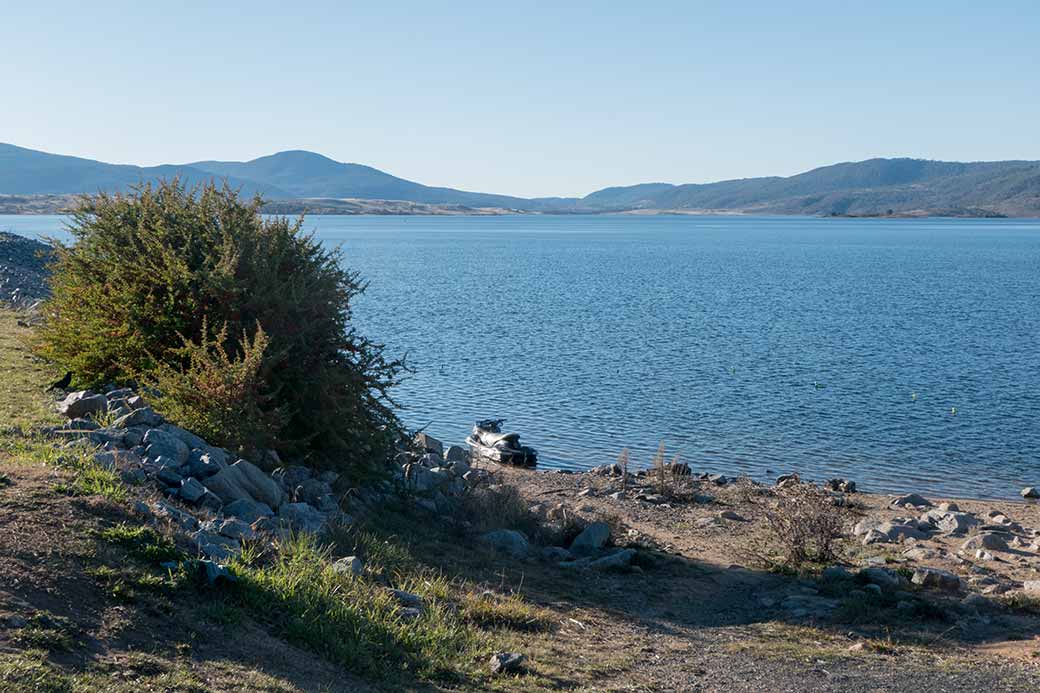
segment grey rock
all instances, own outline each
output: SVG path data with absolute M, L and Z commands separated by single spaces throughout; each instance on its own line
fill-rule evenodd
M 75 418 L 68 422 L 67 430 L 84 431 L 91 431 L 99 429 L 100 425 L 94 420 L 86 418 Z
M 326 516 L 308 503 L 297 502 L 299 503 L 285 503 L 278 509 L 278 518 L 295 531 L 316 534 L 321 532 L 326 522 Z
M 911 579 L 912 583 L 922 586 L 951 591 L 958 591 L 961 587 L 961 579 L 956 575 L 947 571 L 939 569 L 926 567 L 922 567 L 915 570 Z
M 178 467 L 171 465 L 161 465 L 156 475 L 156 479 L 168 486 L 180 486 L 184 478 L 182 474 L 178 471 Z
M 200 554 L 209 559 L 219 561 L 227 560 L 237 554 L 240 549 L 239 543 L 235 540 L 221 535 L 211 531 L 199 530 L 190 535 Z
M 726 510 L 719 512 L 717 516 L 719 519 L 726 520 L 743 522 L 747 520 L 746 519 L 734 511 L 730 510 Z
M 447 465 L 454 475 L 458 477 L 463 477 L 471 471 L 470 465 L 464 461 L 455 461 L 447 463 Z
M 245 499 L 262 503 L 272 508 L 277 508 L 282 504 L 283 494 L 278 484 L 261 470 L 245 460 L 240 460 L 235 463 L 222 469 L 214 475 L 208 478 L 205 485 L 226 504 Z
M 489 532 L 484 534 L 479 537 L 480 542 L 490 546 L 497 551 L 503 552 L 515 557 L 521 557 L 526 556 L 530 549 L 530 545 L 526 537 L 519 531 L 502 529 Z
M 440 458 L 443 458 L 444 450 L 443 443 L 426 433 L 417 433 L 414 439 L 416 446 L 420 449 L 436 455 Z
M 394 589 L 389 589 L 389 591 L 396 601 L 404 607 L 419 609 L 423 609 L 425 605 L 424 600 L 420 595 L 402 590 Z
M 304 501 L 316 506 L 320 505 L 323 498 L 332 493 L 331 485 L 320 480 L 311 478 L 305 480 L 294 489 L 296 500 Z
M 974 592 L 969 594 L 961 600 L 961 604 L 966 608 L 978 611 L 988 611 L 995 608 L 995 604 L 988 598 L 980 594 Z
M 627 548 L 615 551 L 605 556 L 591 561 L 588 565 L 589 568 L 601 570 L 619 569 L 629 566 L 632 562 L 636 555 L 636 550 Z
M 428 492 L 434 489 L 440 481 L 437 475 L 433 474 L 430 469 L 420 464 L 409 464 L 404 467 L 406 486 L 412 490 L 419 492 Z
M 118 418 L 113 425 L 118 428 L 128 428 L 136 426 L 143 426 L 154 427 L 161 424 L 162 418 L 149 407 L 145 406 L 134 410 L 127 414 Z
M 864 579 L 869 583 L 877 585 L 881 588 L 887 590 L 896 590 L 905 588 L 908 584 L 906 579 L 901 575 L 885 568 L 877 567 L 870 567 L 859 570 L 859 576 Z
M 95 394 L 89 391 L 80 391 L 71 393 L 61 402 L 57 406 L 58 412 L 70 419 L 75 419 L 107 411 L 108 407 L 107 398 L 101 394 Z
M 103 468 L 110 471 L 115 470 L 117 466 L 117 453 L 113 451 L 102 451 L 94 454 L 93 459 L 94 463 Z
M 928 500 L 922 496 L 913 493 L 895 498 L 890 502 L 891 507 L 902 508 L 908 506 L 916 508 L 923 507 L 933 507 L 933 504 Z
M 1032 499 L 1040 498 L 1040 489 L 1033 487 L 1026 487 L 1021 490 L 1020 494 L 1023 498 Z
M 974 516 L 968 513 L 956 512 L 947 512 L 934 524 L 942 531 L 951 535 L 960 535 L 965 534 L 970 530 L 980 524 L 978 519 Z
M 251 540 L 256 538 L 256 532 L 249 524 L 242 520 L 235 518 L 226 518 L 217 525 L 216 531 L 221 535 L 233 539 L 240 540 Z
M 511 652 L 499 652 L 492 655 L 489 661 L 488 668 L 492 675 L 498 675 L 520 672 L 526 657 L 523 654 Z
M 604 522 L 595 522 L 588 525 L 573 541 L 570 547 L 571 552 L 580 555 L 594 554 L 605 546 L 610 537 L 610 528 L 608 524 Z
M 545 560 L 553 562 L 567 561 L 573 559 L 573 554 L 565 548 L 556 546 L 550 546 L 548 547 L 544 547 L 541 551 L 541 557 Z
M 226 566 L 217 563 L 211 560 L 205 559 L 199 561 L 200 568 L 208 584 L 215 586 L 225 582 L 233 582 L 237 579 L 230 573 Z
M 313 478 L 313 473 L 309 468 L 299 465 L 292 465 L 279 470 L 273 475 L 286 491 L 290 493 L 305 482 Z
M 986 549 L 1003 551 L 1007 551 L 1009 547 L 1005 538 L 1000 534 L 989 532 L 983 532 L 968 538 L 961 546 L 961 550 L 968 552 L 973 552 L 979 549 Z
M 168 432 L 161 429 L 154 428 L 147 431 L 142 442 L 147 446 L 147 454 L 149 458 L 154 459 L 160 457 L 164 457 L 174 460 L 177 466 L 184 465 L 188 460 L 190 453 L 190 448 L 177 437 Z
M 460 446 L 454 445 L 450 445 L 444 452 L 444 460 L 448 462 L 467 462 L 469 457 L 468 450 Z
M 363 572 L 363 564 L 361 560 L 355 556 L 349 556 L 336 561 L 332 564 L 332 568 L 336 573 L 360 576 Z
M 897 524 L 890 522 L 885 522 L 870 530 L 865 537 L 863 541 L 864 544 L 901 542 L 906 539 L 925 539 L 929 536 L 916 527 L 906 524 Z
M 227 456 L 224 452 L 214 448 L 209 449 L 211 450 L 193 449 L 190 453 L 187 468 L 190 475 L 202 479 L 208 478 L 227 466 L 226 460 Z
M 221 499 L 207 489 L 204 495 L 197 501 L 197 505 L 201 507 L 206 508 L 214 512 L 220 511 L 223 505 Z
M 397 612 L 398 617 L 402 620 L 408 622 L 414 621 L 418 619 L 422 616 L 423 611 L 420 609 L 412 607 L 402 607 Z
M 181 510 L 162 501 L 157 501 L 151 505 L 151 510 L 155 516 L 165 519 L 176 525 L 185 531 L 193 531 L 197 528 L 199 524 L 196 518 L 190 514 Z
M 923 547 L 914 547 L 903 552 L 903 555 L 907 558 L 913 560 L 931 560 L 939 557 L 941 555 L 935 550 Z
M 164 423 L 159 426 L 159 430 L 165 431 L 182 441 L 189 449 L 198 448 L 205 448 L 209 447 L 208 443 L 198 436 L 184 429 L 169 423 Z
M 181 482 L 179 494 L 183 499 L 190 503 L 195 503 L 205 495 L 207 490 L 197 479 L 190 477 Z

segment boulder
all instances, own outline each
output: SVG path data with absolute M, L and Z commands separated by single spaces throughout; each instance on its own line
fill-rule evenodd
M 520 670 L 525 660 L 525 656 L 519 653 L 507 652 L 499 652 L 492 655 L 489 661 L 488 667 L 492 675 L 496 675 L 514 673 Z
M 1027 580 L 1023 582 L 1023 590 L 1028 593 L 1033 594 L 1040 594 L 1040 580 Z
M 433 490 L 439 482 L 437 475 L 433 474 L 430 469 L 420 464 L 407 464 L 404 469 L 404 476 L 407 488 L 420 493 Z
M 271 508 L 277 508 L 282 504 L 283 496 L 282 490 L 274 480 L 257 467 L 245 460 L 240 460 L 224 468 L 206 480 L 206 486 L 226 504 L 245 499 L 262 503 Z
M 158 480 L 167 486 L 175 487 L 179 487 L 184 479 L 183 475 L 179 471 L 179 467 L 171 464 L 165 464 L 160 461 L 165 458 L 160 458 L 159 467 L 155 477 Z
M 468 450 L 460 446 L 454 445 L 450 445 L 444 452 L 444 460 L 447 462 L 467 462 L 469 458 L 469 454 Z
M 478 538 L 480 542 L 493 548 L 497 551 L 503 552 L 515 557 L 522 557 L 526 556 L 530 549 L 530 545 L 525 535 L 519 531 L 502 529 L 485 533 Z
M 907 586 L 907 580 L 901 575 L 885 568 L 877 567 L 870 567 L 860 570 L 858 574 L 860 578 L 871 584 L 876 585 L 885 590 L 897 590 L 902 589 Z
M 326 519 L 325 515 L 309 504 L 301 502 L 295 503 L 285 503 L 278 509 L 278 518 L 295 531 L 317 534 L 323 529 Z
M 1000 534 L 992 532 L 982 532 L 967 539 L 961 546 L 961 550 L 968 552 L 973 552 L 979 549 L 986 549 L 1002 551 L 1007 551 L 1009 547 L 1005 538 Z
M 961 587 L 961 579 L 956 575 L 947 571 L 939 569 L 926 567 L 922 567 L 914 570 L 911 580 L 913 583 L 924 587 L 930 587 L 943 590 L 952 591 L 958 591 Z
M 148 430 L 143 439 L 143 443 L 146 447 L 148 457 L 152 459 L 163 457 L 173 460 L 177 466 L 184 465 L 188 460 L 190 453 L 190 448 L 182 440 L 170 433 L 161 429 L 154 428 Z
M 425 604 L 424 600 L 421 596 L 414 593 L 396 589 L 389 589 L 390 593 L 399 604 L 404 607 L 416 609 L 421 609 L 425 608 Z
M 1021 490 L 1020 495 L 1024 498 L 1031 499 L 1035 499 L 1040 498 L 1040 489 L 1033 487 L 1026 487 Z
M 127 414 L 122 416 L 115 420 L 113 427 L 120 428 L 129 428 L 135 426 L 144 426 L 153 427 L 161 424 L 162 418 L 149 407 L 145 406 L 134 410 Z
M 236 518 L 228 518 L 221 521 L 217 524 L 216 531 L 221 535 L 232 539 L 241 540 L 251 540 L 256 538 L 256 533 L 250 525 L 244 521 Z
M 974 516 L 968 513 L 958 512 L 947 512 L 936 524 L 938 529 L 950 535 L 958 535 L 965 534 L 970 530 L 980 524 L 979 520 Z
M 57 405 L 58 412 L 70 419 L 75 419 L 107 411 L 108 407 L 108 399 L 103 395 L 93 393 L 89 391 L 79 391 L 71 393 Z
M 864 544 L 881 543 L 891 543 L 904 541 L 906 539 L 925 539 L 929 536 L 917 528 L 908 524 L 898 524 L 890 522 L 884 522 L 869 531 L 863 541 Z
M 195 503 L 205 495 L 207 490 L 197 479 L 189 477 L 181 482 L 179 493 L 180 497 L 190 503 Z
M 150 510 L 158 517 L 167 520 L 176 525 L 185 531 L 193 531 L 197 528 L 199 524 L 196 518 L 192 515 L 162 501 L 157 501 L 150 506 Z
M 604 522 L 595 522 L 588 525 L 573 541 L 569 548 L 572 553 L 583 555 L 594 554 L 605 546 L 610 537 L 610 528 L 608 524 Z
M 255 501 L 250 498 L 242 498 L 229 503 L 223 507 L 223 513 L 228 516 L 234 517 L 250 524 L 261 518 L 274 516 L 274 512 L 268 505 Z
M 619 569 L 629 566 L 632 562 L 636 555 L 636 550 L 627 548 L 615 551 L 600 558 L 591 561 L 588 565 L 589 568 L 601 570 Z
M 349 556 L 336 561 L 332 564 L 332 568 L 335 572 L 346 575 L 360 576 L 363 572 L 363 564 L 361 560 L 355 556 Z
M 211 560 L 218 561 L 225 561 L 238 554 L 240 547 L 237 541 L 210 531 L 200 530 L 190 535 L 201 555 Z
M 901 508 L 909 506 L 914 508 L 927 507 L 934 507 L 931 502 L 922 496 L 913 493 L 902 496 L 893 499 L 890 503 L 891 507 Z
M 158 428 L 163 431 L 168 433 L 182 441 L 189 449 L 201 449 L 209 447 L 208 443 L 198 436 L 184 429 L 169 423 L 163 423 Z
M 443 459 L 444 452 L 444 448 L 442 443 L 428 434 L 422 432 L 415 435 L 414 441 L 416 446 L 421 450 L 434 454 Z
M 227 455 L 224 451 L 214 448 L 205 449 L 197 448 L 190 451 L 188 463 L 188 473 L 193 476 L 202 479 L 208 478 L 227 466 Z

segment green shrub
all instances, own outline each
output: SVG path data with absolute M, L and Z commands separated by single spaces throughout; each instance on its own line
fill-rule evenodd
M 357 334 L 351 323 L 351 300 L 365 289 L 357 274 L 343 268 L 340 251 L 327 249 L 287 218 L 261 218 L 259 198 L 246 203 L 229 187 L 206 186 L 190 190 L 175 181 L 139 188 L 127 195 L 86 197 L 74 213 L 69 229 L 76 243 L 57 246 L 45 325 L 40 329 L 38 350 L 74 372 L 80 386 L 153 378 L 168 388 L 160 404 L 171 419 L 213 430 L 234 443 L 263 430 L 277 437 L 278 448 L 308 459 L 313 466 L 335 466 L 351 473 L 388 456 L 401 431 L 389 393 L 403 371 L 403 363 L 384 357 L 382 347 Z
M 277 447 L 279 433 L 286 423 L 285 406 L 278 406 L 268 389 L 265 367 L 269 340 L 263 329 L 258 327 L 254 337 L 244 332 L 238 343 L 241 353 L 237 358 L 229 354 L 225 346 L 228 342 L 226 326 L 213 336 L 205 324 L 199 342 L 185 339 L 179 353 L 186 366 L 175 366 L 159 361 L 153 372 L 140 374 L 139 378 L 157 393 L 152 400 L 153 406 L 183 426 L 202 436 L 210 443 L 248 453 L 259 449 Z

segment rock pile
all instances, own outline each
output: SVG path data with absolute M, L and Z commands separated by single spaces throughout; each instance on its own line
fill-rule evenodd
M 50 261 L 51 248 L 42 243 L 10 233 L 0 232 L 0 303 L 13 304 L 20 307 L 27 307 L 49 295 L 47 280 L 46 264 Z
M 170 501 L 139 502 L 135 508 L 146 516 L 170 522 L 188 534 L 202 557 L 221 562 L 240 551 L 242 542 L 261 537 L 286 538 L 292 531 L 318 533 L 328 527 L 351 523 L 351 516 L 342 511 L 332 486 L 339 476 L 333 472 L 316 473 L 301 466 L 279 466 L 271 475 L 246 459 L 237 459 L 226 450 L 211 445 L 198 436 L 164 420 L 132 389 L 112 389 L 105 393 L 83 391 L 70 393 L 56 407 L 70 422 L 53 433 L 69 440 L 69 445 L 87 445 L 95 449 L 94 460 L 103 467 L 118 472 L 128 483 L 154 483 Z M 375 502 L 370 491 L 360 504 Z M 277 461 L 277 454 L 269 452 L 267 462 Z M 98 420 L 112 421 L 104 427 Z

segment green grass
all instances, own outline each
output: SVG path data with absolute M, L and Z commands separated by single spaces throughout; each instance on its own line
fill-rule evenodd
M 401 606 L 388 590 L 367 580 L 336 574 L 329 565 L 330 550 L 319 545 L 305 534 L 284 544 L 268 564 L 254 565 L 238 562 L 232 566 L 238 580 L 234 589 L 241 605 L 289 641 L 309 648 L 331 661 L 343 665 L 366 678 L 397 683 L 412 677 L 442 680 L 457 680 L 460 670 L 468 669 L 474 654 L 488 648 L 478 631 L 466 626 L 444 599 L 451 590 L 444 579 L 434 575 L 398 575 L 397 587 L 419 593 L 427 603 L 423 614 L 412 622 L 403 617 Z
M 148 563 L 179 562 L 185 557 L 171 538 L 160 534 L 150 527 L 134 526 L 125 523 L 102 530 L 99 535 L 103 540 L 126 549 L 129 554 Z
M 0 689 L 8 693 L 71 693 L 73 689 L 71 679 L 46 661 L 46 652 L 31 649 L 19 652 L 0 652 Z
M 74 648 L 76 628 L 68 619 L 44 613 L 37 613 L 29 619 L 27 625 L 18 631 L 14 641 L 18 644 L 28 648 L 49 651 L 68 651 Z

